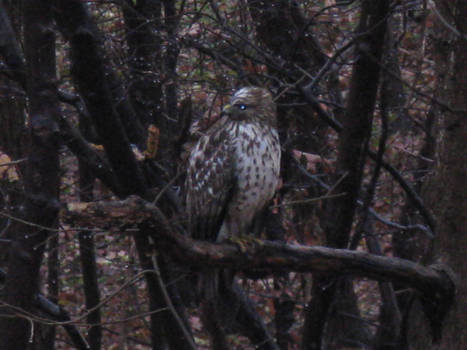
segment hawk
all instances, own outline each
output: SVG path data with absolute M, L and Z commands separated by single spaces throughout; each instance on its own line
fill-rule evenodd
M 271 94 L 265 89 L 257 87 L 245 87 L 238 90 L 232 97 L 229 105 L 225 106 L 219 120 L 206 131 L 190 153 L 186 183 L 186 204 L 191 234 L 194 238 L 217 242 L 240 235 L 248 234 L 254 220 L 272 198 L 279 183 L 279 176 L 281 152 L 277 128 L 276 107 Z M 207 295 L 213 296 L 218 283 L 213 270 L 205 275 L 202 288 L 212 289 Z

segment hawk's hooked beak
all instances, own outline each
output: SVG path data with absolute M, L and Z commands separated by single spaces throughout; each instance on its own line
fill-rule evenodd
M 230 115 L 232 111 L 232 105 L 230 104 L 226 104 L 223 109 L 221 113 L 221 116 L 228 115 Z

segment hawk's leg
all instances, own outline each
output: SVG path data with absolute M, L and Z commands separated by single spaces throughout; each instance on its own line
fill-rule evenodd
M 261 239 L 256 237 L 261 237 L 262 230 L 264 226 L 263 215 L 264 211 L 259 211 L 261 212 L 255 216 L 256 217 L 246 220 L 252 222 L 248 225 L 244 225 L 244 222 L 240 222 L 232 220 L 233 219 L 228 220 L 227 224 L 229 232 L 236 233 L 233 235 L 228 235 L 220 234 L 219 236 L 223 238 L 222 241 L 227 242 L 234 244 L 239 248 L 242 253 L 246 253 L 249 250 L 253 250 L 259 246 L 263 244 Z
M 238 235 L 229 238 L 225 241 L 231 243 L 237 246 L 242 253 L 246 253 L 249 251 L 253 250 L 253 251 L 263 244 L 262 240 L 255 237 L 251 235 L 245 235 Z

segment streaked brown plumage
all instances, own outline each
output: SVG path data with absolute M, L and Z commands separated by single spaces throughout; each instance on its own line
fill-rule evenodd
M 189 219 L 189 229 L 194 238 L 217 242 L 239 235 L 247 235 L 254 219 L 264 208 L 273 196 L 279 180 L 280 157 L 281 153 L 276 124 L 276 108 L 271 95 L 266 89 L 255 87 L 246 87 L 237 91 L 233 96 L 230 104 L 225 107 L 221 117 L 200 139 L 192 151 L 189 160 L 186 184 L 186 202 Z M 209 288 L 217 288 L 217 283 L 211 273 L 210 281 L 205 281 Z

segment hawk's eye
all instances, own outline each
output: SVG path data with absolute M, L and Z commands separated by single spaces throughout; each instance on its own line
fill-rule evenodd
M 235 105 L 241 110 L 245 110 L 247 109 L 247 105 L 243 104 L 239 104 Z

